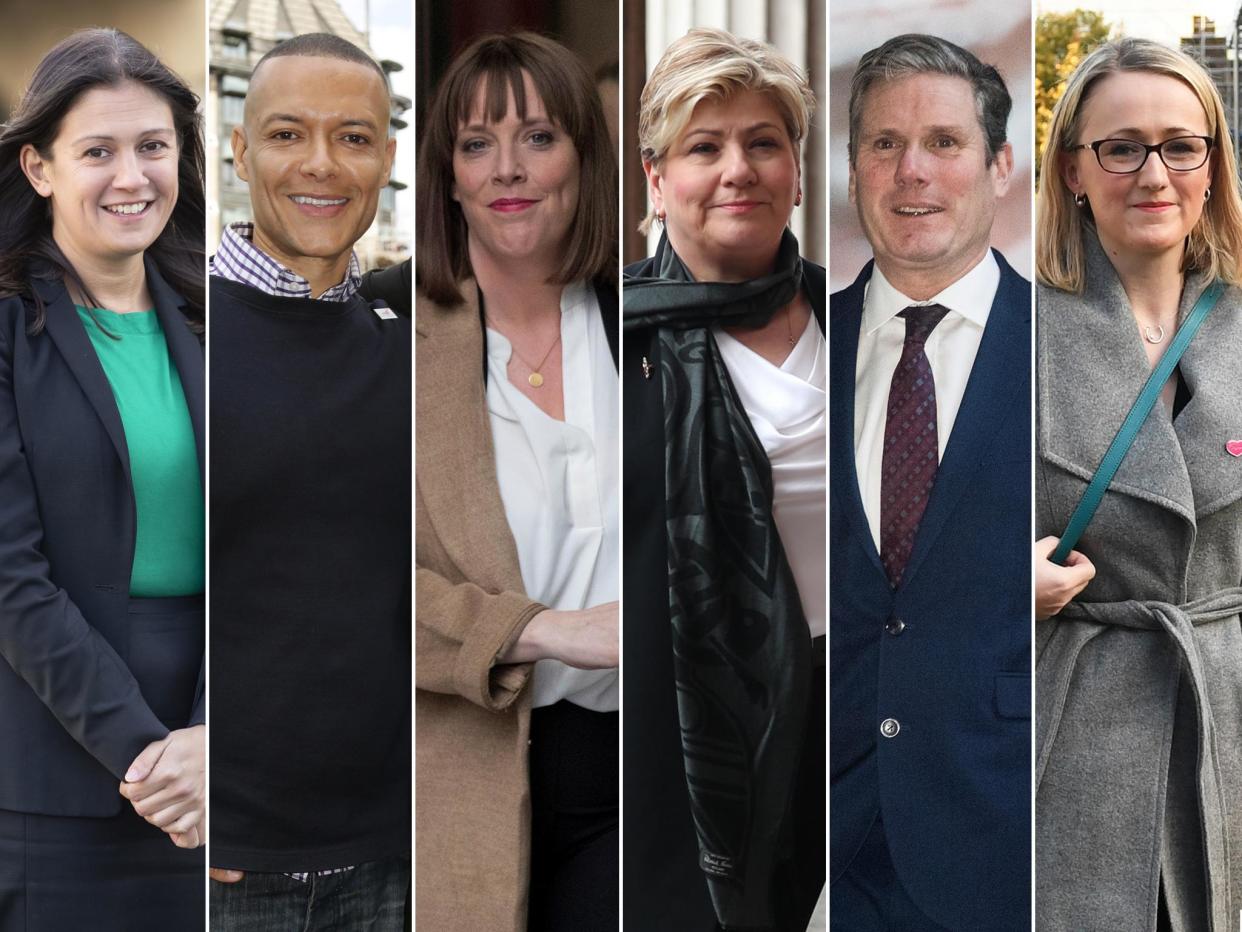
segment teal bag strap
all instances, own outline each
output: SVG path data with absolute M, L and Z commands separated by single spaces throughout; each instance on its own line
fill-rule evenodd
M 1187 348 L 1226 288 L 1222 281 L 1216 279 L 1201 295 L 1153 370 L 1120 427 L 1077 505 L 1057 546 L 1050 558 L 1053 563 L 1062 565 L 1091 521 L 1104 495 L 1152 408 Z

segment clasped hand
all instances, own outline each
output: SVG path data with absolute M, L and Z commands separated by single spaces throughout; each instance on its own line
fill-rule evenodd
M 120 785 L 120 792 L 132 805 L 137 814 L 166 833 L 177 847 L 191 849 L 205 843 L 205 725 L 171 731 L 168 736 L 147 746 L 134 760 Z

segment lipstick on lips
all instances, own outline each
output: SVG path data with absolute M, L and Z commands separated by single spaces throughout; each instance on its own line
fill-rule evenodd
M 517 213 L 525 210 L 535 205 L 538 201 L 537 199 L 515 198 L 499 198 L 489 203 L 489 208 L 502 213 Z
M 1141 202 L 1132 206 L 1145 212 L 1158 213 L 1176 206 L 1171 202 L 1153 201 Z
M 729 213 L 734 213 L 739 214 L 748 212 L 758 207 L 762 206 L 763 202 L 751 200 L 738 200 L 719 204 L 718 203 L 717 207 Z

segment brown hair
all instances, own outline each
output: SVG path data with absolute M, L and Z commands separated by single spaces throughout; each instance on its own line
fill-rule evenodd
M 568 235 L 569 246 L 561 266 L 551 281 L 564 284 L 616 275 L 617 197 L 617 167 L 596 85 L 577 57 L 557 42 L 536 34 L 523 32 L 507 35 L 491 35 L 478 39 L 455 58 L 440 83 L 425 120 L 417 165 L 416 219 L 417 233 L 416 268 L 418 288 L 431 300 L 450 305 L 462 301 L 458 283 L 472 273 L 466 245 L 467 226 L 460 206 L 452 199 L 454 146 L 459 126 L 469 121 L 478 89 L 484 87 L 485 118 L 496 123 L 505 117 L 511 90 L 519 119 L 526 119 L 527 102 L 523 75 L 528 75 L 550 119 L 572 139 L 581 165 L 578 209 Z

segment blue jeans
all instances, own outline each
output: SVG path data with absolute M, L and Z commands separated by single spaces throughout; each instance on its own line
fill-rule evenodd
M 410 886 L 410 862 L 408 857 L 395 857 L 359 865 L 350 870 L 319 876 L 313 874 L 304 882 L 282 874 L 247 872 L 241 881 L 231 884 L 210 881 L 210 932 L 379 932 L 403 932 L 405 908 Z

